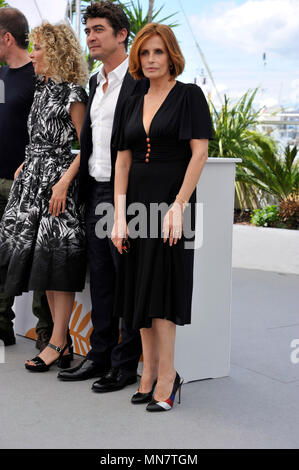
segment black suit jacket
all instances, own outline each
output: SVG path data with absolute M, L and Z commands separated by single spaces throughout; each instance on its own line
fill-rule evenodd
M 97 74 L 91 77 L 89 84 L 90 92 L 84 123 L 82 127 L 80 139 L 80 145 L 81 151 L 79 177 L 79 190 L 78 199 L 79 203 L 85 202 L 92 178 L 89 174 L 88 161 L 92 153 L 93 148 L 90 111 L 93 99 L 96 91 L 97 83 Z M 114 171 L 117 154 L 117 149 L 114 141 L 115 135 L 119 126 L 122 108 L 125 101 L 129 96 L 136 95 L 141 95 L 146 93 L 150 84 L 147 79 L 139 80 L 134 80 L 127 70 L 122 84 L 115 110 L 114 117 L 111 140 L 111 176 L 110 181 L 113 188 L 114 184 Z

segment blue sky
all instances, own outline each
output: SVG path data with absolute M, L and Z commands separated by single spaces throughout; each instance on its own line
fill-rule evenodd
M 156 9 L 164 5 L 160 18 L 178 11 L 175 19 L 180 25 L 174 29 L 186 61 L 185 71 L 179 79 L 185 82 L 193 82 L 195 77 L 205 93 L 210 94 L 216 106 L 220 104 L 196 46 L 181 9 L 180 1 L 190 22 L 197 40 L 206 58 L 218 90 L 222 98 L 225 92 L 232 100 L 239 98 L 248 89 L 260 87 L 255 103 L 260 107 L 265 105 L 269 109 L 274 109 L 281 105 L 289 108 L 294 107 L 299 108 L 299 0 L 154 0 Z M 44 0 L 43 4 L 51 4 L 51 12 L 55 12 L 62 0 L 55 0 L 56 9 L 53 0 Z M 10 0 L 11 3 L 20 4 L 22 10 L 30 8 L 31 3 L 20 0 Z M 148 0 L 140 0 L 146 13 L 148 6 Z M 200 77 L 203 72 L 206 78 L 206 85 L 202 84 Z M 263 61 L 263 53 L 266 53 L 266 66 Z
M 197 40 L 205 56 L 212 73 L 218 89 L 221 95 L 225 93 L 233 99 L 237 98 L 249 88 L 261 87 L 256 100 L 257 104 L 261 106 L 265 104 L 268 108 L 279 105 L 289 106 L 299 104 L 299 0 L 237 0 L 233 1 L 205 0 L 181 0 Z M 176 27 L 174 31 L 180 43 L 186 62 L 185 73 L 179 78 L 185 82 L 193 82 L 195 76 L 200 76 L 202 69 L 208 81 L 204 91 L 211 92 L 213 100 L 217 101 L 216 95 L 192 36 L 189 30 L 180 6 L 179 0 L 155 0 L 155 8 L 164 5 L 161 15 L 166 16 L 177 11 L 176 19 L 180 26 Z M 148 0 L 141 0 L 141 4 L 147 9 Z M 263 56 L 266 52 L 266 65 L 264 65 Z
M 164 6 L 159 19 L 176 12 L 174 19 L 180 25 L 174 29 L 186 61 L 185 71 L 178 79 L 184 82 L 193 82 L 196 77 L 205 94 L 210 96 L 217 107 L 220 102 L 197 49 L 181 8 L 181 2 L 197 41 L 206 59 L 221 97 L 225 94 L 233 100 L 237 99 L 249 89 L 259 88 L 255 101 L 257 107 L 265 106 L 269 110 L 277 110 L 281 105 L 287 109 L 299 109 L 299 0 L 155 0 L 155 9 Z M 148 6 L 148 0 L 139 0 L 146 13 Z M 202 76 L 206 77 L 206 85 L 202 84 Z M 265 64 L 263 58 L 264 52 L 266 56 Z

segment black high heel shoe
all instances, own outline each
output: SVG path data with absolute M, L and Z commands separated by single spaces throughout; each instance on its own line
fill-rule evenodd
M 131 403 L 134 404 L 142 404 L 150 402 L 152 399 L 154 389 L 157 383 L 157 380 L 155 380 L 155 381 L 150 392 L 144 393 L 137 391 L 134 393 L 131 399 Z
M 69 352 L 71 355 L 71 360 L 73 360 L 73 342 L 72 337 L 71 337 L 69 328 L 68 327 L 67 334 L 67 342 L 69 346 Z
M 71 358 L 73 354 L 72 347 L 67 344 L 62 348 L 56 346 L 48 342 L 48 347 L 49 347 L 57 351 L 59 354 L 58 358 L 53 361 L 49 364 L 47 364 L 38 356 L 37 356 L 30 360 L 36 364 L 35 366 L 25 363 L 25 369 L 35 372 L 41 372 L 48 371 L 52 365 L 57 364 L 61 368 L 69 368 L 71 364 Z M 66 355 L 63 355 L 67 348 L 70 348 L 70 353 Z
M 183 383 L 184 379 L 181 378 L 177 372 L 176 371 L 176 376 L 174 382 L 172 392 L 169 398 L 165 401 L 160 401 L 158 402 L 157 400 L 153 399 L 149 402 L 146 408 L 146 410 L 150 412 L 167 411 L 171 409 L 172 409 L 174 402 L 176 393 L 179 389 L 179 398 L 178 403 L 181 403 L 181 387 Z
M 72 362 L 74 358 L 73 351 L 73 346 L 68 345 L 69 351 L 69 353 L 62 356 L 59 363 L 57 364 L 59 368 L 64 369 L 70 368 L 71 366 L 71 360 Z

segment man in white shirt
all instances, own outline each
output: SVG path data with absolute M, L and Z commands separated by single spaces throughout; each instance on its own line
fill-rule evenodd
M 93 377 L 101 377 L 92 385 L 92 390 L 98 392 L 106 392 L 118 390 L 137 381 L 137 367 L 141 352 L 141 341 L 139 331 L 128 329 L 122 320 L 121 341 L 118 345 L 119 333 L 119 320 L 113 317 L 113 307 L 118 253 L 108 237 L 98 239 L 94 229 L 102 216 L 94 214 L 99 203 L 113 203 L 114 169 L 117 153 L 113 141 L 119 124 L 122 106 L 126 98 L 134 94 L 144 94 L 149 86 L 145 80 L 135 82 L 128 72 L 128 63 L 127 48 L 130 25 L 125 13 L 120 6 L 108 1 L 102 1 L 90 5 L 86 10 L 83 21 L 91 57 L 102 61 L 103 65 L 99 73 L 90 78 L 90 94 L 85 121 L 81 133 L 81 156 L 79 180 L 79 201 L 86 201 L 86 225 L 90 271 L 90 283 L 92 306 L 92 321 L 94 329 L 91 338 L 91 349 L 86 358 L 77 367 L 60 372 L 57 377 L 67 381 L 82 380 Z
M 128 58 L 126 57 L 123 62 L 110 72 L 106 78 L 105 73 L 104 65 L 97 76 L 97 87 L 91 107 L 90 112 L 93 146 L 93 150 L 88 162 L 89 170 L 89 175 L 93 177 L 96 181 L 110 181 L 111 175 L 111 159 L 110 150 L 111 138 L 115 109 L 123 80 L 127 72 L 128 66 Z M 104 94 L 103 88 L 108 82 L 108 85 Z

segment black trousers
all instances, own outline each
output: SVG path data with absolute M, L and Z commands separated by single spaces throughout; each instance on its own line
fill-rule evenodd
M 121 342 L 119 342 L 119 319 L 113 316 L 113 310 L 115 287 L 116 273 L 119 255 L 109 237 L 101 238 L 96 235 L 96 225 L 104 215 L 95 215 L 96 207 L 101 203 L 113 204 L 112 186 L 110 182 L 98 182 L 94 181 L 90 186 L 86 207 L 86 228 L 88 251 L 88 258 L 90 270 L 90 289 L 92 306 L 91 319 L 94 328 L 90 338 L 91 349 L 87 355 L 87 358 L 96 362 L 105 368 L 116 367 L 125 371 L 136 371 L 142 350 L 141 341 L 139 330 L 134 330 L 127 328 L 123 319 L 121 326 Z

